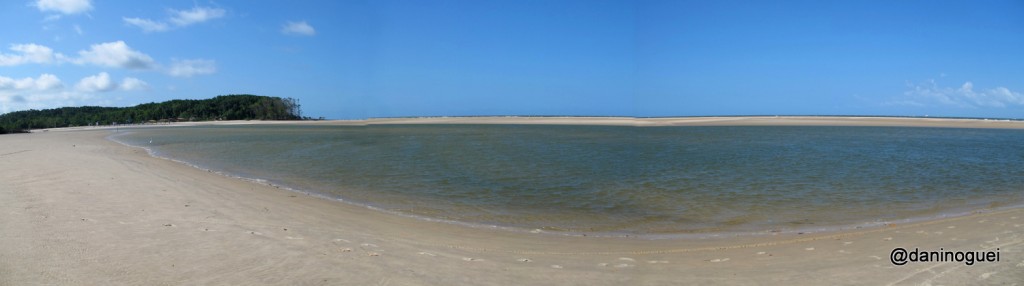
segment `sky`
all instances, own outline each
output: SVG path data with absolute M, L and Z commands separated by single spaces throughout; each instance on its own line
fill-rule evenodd
M 0 5 L 0 112 L 84 105 L 125 106 L 176 99 L 203 99 L 225 94 L 252 94 L 298 98 L 306 116 L 336 119 L 407 116 L 526 115 L 675 116 L 734 115 L 868 115 L 1024 118 L 1024 2 L 1020 1 L 728 1 L 567 1 L 560 0 L 420 1 L 201 1 L 11 0 Z

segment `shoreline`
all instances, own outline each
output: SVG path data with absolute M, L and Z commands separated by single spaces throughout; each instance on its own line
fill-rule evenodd
M 52 283 L 63 284 L 204 284 L 299 284 L 476 284 L 501 285 L 525 283 L 551 285 L 572 284 L 772 284 L 987 283 L 1010 283 L 1024 279 L 1024 209 L 1017 208 L 855 231 L 746 237 L 727 237 L 650 240 L 616 237 L 555 236 L 468 227 L 401 217 L 227 177 L 155 157 L 104 138 L 108 131 L 38 133 L 0 136 L 0 202 L 0 213 L 8 214 L 0 222 L 0 284 Z M 969 266 L 959 263 L 914 263 L 896 267 L 884 258 L 894 247 L 975 251 L 1000 249 L 1003 261 Z

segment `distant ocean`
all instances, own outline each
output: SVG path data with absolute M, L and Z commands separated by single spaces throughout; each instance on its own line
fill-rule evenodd
M 1021 205 L 1024 200 L 1024 130 L 886 127 L 765 126 L 755 127 L 645 127 L 541 125 L 381 125 L 359 126 L 263 126 L 144 127 L 118 133 L 110 137 L 125 144 L 147 148 L 153 154 L 229 175 L 263 181 L 295 190 L 411 216 L 475 225 L 573 234 L 670 236 L 674 235 L 745 234 L 830 230 L 861 227 Z

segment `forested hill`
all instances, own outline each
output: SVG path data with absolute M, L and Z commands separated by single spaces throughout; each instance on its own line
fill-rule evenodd
M 302 119 L 300 106 L 296 99 L 250 95 L 222 95 L 211 99 L 195 100 L 174 100 L 158 103 L 148 103 L 130 107 L 105 107 L 91 106 L 19 111 L 0 115 L 0 134 L 6 133 L 23 132 L 32 129 L 96 125 L 152 123 L 163 122 L 221 120 L 295 120 Z

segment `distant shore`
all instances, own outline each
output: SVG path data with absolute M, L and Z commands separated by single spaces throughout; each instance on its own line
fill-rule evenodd
M 647 118 L 617 117 L 433 117 L 411 118 L 386 118 L 352 121 L 344 121 L 345 123 L 378 124 L 555 124 L 578 125 L 611 125 L 634 126 L 792 126 L 879 126 L 934 127 L 985 128 L 1005 128 L 1024 129 L 1024 121 L 950 118 L 888 117 L 854 117 L 832 116 L 725 116 L 721 117 L 669 117 Z
M 456 117 L 429 117 L 377 118 L 354 120 L 265 121 L 253 120 L 223 121 L 205 121 L 107 126 L 88 126 L 34 130 L 31 132 L 109 129 L 147 127 L 194 126 L 209 125 L 248 125 L 252 124 L 287 125 L 338 125 L 342 126 L 404 124 L 536 124 L 559 125 L 593 125 L 649 127 L 660 126 L 867 126 L 890 127 L 926 127 L 1024 129 L 1024 120 L 996 119 L 948 118 L 914 117 L 829 116 L 734 116 L 633 118 L 635 117 L 581 117 L 569 116 L 565 117 L 549 116 L 476 116 Z
M 622 237 L 581 237 L 475 228 L 408 218 L 318 198 L 219 175 L 147 155 L 145 151 L 105 140 L 112 130 L 86 130 L 66 128 L 61 131 L 0 136 L 0 240 L 0 285 L 47 284 L 314 284 L 473 285 L 772 284 L 814 285 L 827 284 L 1010 284 L 1024 279 L 1024 209 L 990 210 L 964 216 L 880 227 L 825 233 L 653 240 Z M 938 119 L 774 117 L 770 118 L 727 118 L 640 119 L 652 126 L 681 125 L 825 125 L 1020 128 L 1024 123 Z M 355 121 L 215 122 L 211 124 L 577 124 L 634 125 L 630 119 L 608 118 L 422 118 Z M 889 261 L 890 252 L 897 248 L 929 250 L 999 251 L 1001 261 L 968 265 L 956 262 L 925 262 L 896 266 Z M 205 125 L 200 122 L 175 125 Z

